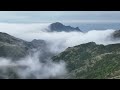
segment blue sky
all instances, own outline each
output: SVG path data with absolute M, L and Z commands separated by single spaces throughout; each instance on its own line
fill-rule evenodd
M 7 22 L 16 23 L 32 23 L 47 22 L 58 22 L 56 21 L 63 22 L 70 22 L 68 23 L 77 22 L 120 22 L 120 11 L 0 11 L 0 22 L 5 22 L 9 23 Z

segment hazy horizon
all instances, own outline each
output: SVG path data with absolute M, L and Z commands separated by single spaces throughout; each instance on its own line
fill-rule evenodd
M 89 23 L 87 22 L 96 23 L 111 23 L 109 22 L 113 23 L 120 22 L 120 11 L 0 11 L 0 23 L 41 23 L 39 22 L 44 23 L 48 23 L 46 22 L 51 23 L 55 22 L 70 23 L 75 23 L 73 22 L 82 23 Z

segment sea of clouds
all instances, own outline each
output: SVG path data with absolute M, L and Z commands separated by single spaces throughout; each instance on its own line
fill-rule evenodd
M 116 30 L 111 29 L 105 30 L 91 30 L 87 32 L 81 33 L 83 32 L 64 32 L 66 31 L 58 32 L 49 32 L 49 27 L 50 23 L 45 24 L 43 23 L 25 24 L 21 24 L 5 23 L 0 23 L 0 32 L 5 32 L 18 38 L 20 38 L 27 41 L 31 41 L 34 39 L 38 39 L 45 40 L 49 48 L 49 50 L 51 53 L 58 54 L 66 49 L 66 48 L 81 44 L 90 42 L 94 42 L 97 44 L 102 44 L 106 45 L 110 44 L 119 43 L 120 41 L 118 40 L 112 40 L 111 37 L 112 39 L 111 34 Z M 26 78 L 30 76 L 29 75 L 33 74 L 36 78 L 45 78 L 56 77 L 64 75 L 67 73 L 66 65 L 64 61 L 56 63 L 51 60 L 51 59 L 47 61 L 48 62 L 44 64 L 40 62 L 39 58 L 37 53 L 34 53 L 34 56 L 31 57 L 30 55 L 25 58 L 22 59 L 17 62 L 12 62 L 12 60 L 9 60 L 5 58 L 0 58 L 0 66 L 5 65 L 23 65 L 27 66 L 27 68 L 23 70 L 24 69 L 18 69 L 17 72 L 22 78 Z

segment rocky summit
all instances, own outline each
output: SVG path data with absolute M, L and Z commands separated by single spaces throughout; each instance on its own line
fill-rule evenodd
M 55 22 L 57 23 L 52 23 L 49 27 L 51 32 L 52 31 L 57 31 L 58 32 L 63 31 L 67 32 L 74 31 L 82 31 L 77 27 L 75 28 L 70 26 L 66 26 L 59 22 Z

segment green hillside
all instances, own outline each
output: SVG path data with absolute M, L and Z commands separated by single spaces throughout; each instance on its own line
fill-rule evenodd
M 73 47 L 68 48 L 63 52 L 58 55 L 53 57 L 53 60 L 57 62 L 57 61 L 62 60 L 64 60 L 67 64 L 67 68 L 69 72 L 67 76 L 64 78 L 79 79 L 102 79 L 115 78 L 119 78 L 120 74 L 120 44 L 114 44 L 103 46 L 105 45 L 97 45 L 96 43 L 92 42 L 84 44 L 83 44 Z

